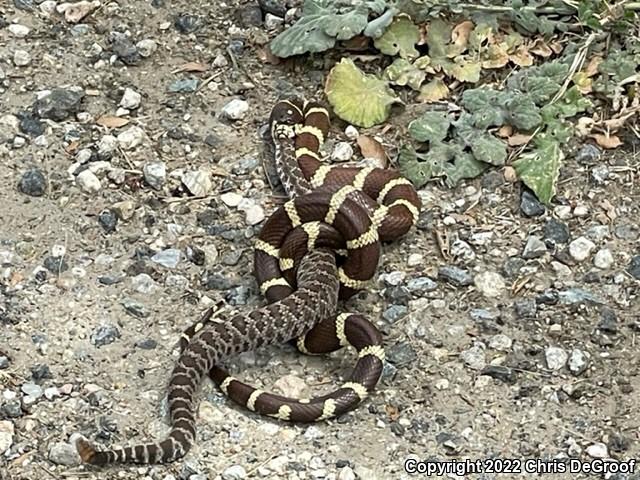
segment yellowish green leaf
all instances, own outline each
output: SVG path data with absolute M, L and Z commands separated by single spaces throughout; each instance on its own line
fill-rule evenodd
M 415 47 L 420 35 L 418 28 L 407 15 L 398 15 L 380 38 L 375 39 L 374 46 L 384 54 L 393 56 L 398 54 L 403 58 L 414 58 L 420 56 Z
M 325 87 L 325 93 L 337 116 L 350 123 L 363 127 L 370 127 L 386 120 L 394 103 L 401 103 L 389 86 L 387 81 L 382 80 L 373 75 L 364 74 L 354 63 L 351 59 L 343 58 L 340 63 L 336 64 L 329 73 Z
M 446 84 L 440 79 L 432 79 L 431 81 L 421 87 L 420 92 L 418 99 L 423 102 L 434 102 L 439 101 L 448 97 L 450 92 Z
M 543 135 L 536 143 L 536 148 L 532 151 L 523 154 L 513 165 L 519 177 L 536 195 L 539 200 L 548 205 L 556 192 L 556 182 L 559 174 L 560 164 L 564 156 L 560 147 L 560 143 L 552 138 Z
M 448 73 L 455 78 L 460 81 L 472 83 L 477 83 L 480 79 L 481 68 L 480 64 L 472 62 L 456 62 L 453 66 L 447 73 Z
M 397 58 L 394 62 L 385 69 L 384 73 L 384 77 L 396 85 L 404 86 L 409 85 L 413 90 L 418 90 L 425 79 L 426 73 L 405 59 L 401 58 Z

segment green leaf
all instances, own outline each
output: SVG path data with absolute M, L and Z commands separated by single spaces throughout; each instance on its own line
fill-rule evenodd
M 561 61 L 557 60 L 542 65 L 538 67 L 531 67 L 523 69 L 508 80 L 507 84 L 507 88 L 513 91 L 519 90 L 528 94 L 533 102 L 537 105 L 542 105 L 548 102 L 560 89 L 569 72 L 569 66 Z
M 384 121 L 388 117 L 392 103 L 401 103 L 389 86 L 387 82 L 371 75 L 364 74 L 350 59 L 344 58 L 333 67 L 328 76 L 325 88 L 325 92 L 336 114 L 344 120 L 358 126 L 369 127 Z
M 564 156 L 560 147 L 560 143 L 552 137 L 543 134 L 536 138 L 535 150 L 523 154 L 513 165 L 519 177 L 536 195 L 539 200 L 548 205 L 556 192 L 556 184 L 559 173 L 560 164 Z
M 500 166 L 504 165 L 507 157 L 506 143 L 499 139 L 488 133 L 480 133 L 473 138 L 470 142 L 470 146 L 475 159 L 495 166 Z
M 419 90 L 422 83 L 426 76 L 425 72 L 417 68 L 408 61 L 402 58 L 396 58 L 393 63 L 386 68 L 384 72 L 384 77 L 391 81 L 393 84 L 403 86 L 407 85 L 415 90 Z
M 398 15 L 393 21 L 381 37 L 374 41 L 374 46 L 384 54 L 393 56 L 398 54 L 403 58 L 414 58 L 419 55 L 418 51 L 414 48 L 419 39 L 419 29 L 407 15 Z
M 305 0 L 303 8 L 302 17 L 292 26 L 280 34 L 271 42 L 270 47 L 273 54 L 283 58 L 310 52 L 320 52 L 333 47 L 337 40 L 347 40 L 361 33 L 367 27 L 370 10 L 381 14 L 384 4 L 383 0 L 357 0 L 353 2 L 342 0 L 335 1 L 329 0 Z
M 460 81 L 474 83 L 476 83 L 480 80 L 481 66 L 479 63 L 460 61 L 462 62 L 457 62 L 449 69 L 448 73 L 455 78 Z
M 422 188 L 432 177 L 431 163 L 425 162 L 420 162 L 414 149 L 408 145 L 403 145 L 400 150 L 397 161 L 399 170 L 403 177 L 404 177 L 411 181 L 416 188 Z
M 506 122 L 520 130 L 531 130 L 540 125 L 542 118 L 540 111 L 529 95 L 515 95 L 507 99 L 504 105 Z
M 426 38 L 426 42 L 429 48 L 429 54 L 434 64 L 438 64 L 446 58 L 447 50 L 446 52 L 447 45 L 451 39 L 451 28 L 445 21 L 438 19 L 434 19 L 429 23 Z
M 455 186 L 460 180 L 467 178 L 474 178 L 481 174 L 486 168 L 486 164 L 475 160 L 471 154 L 463 151 L 462 147 L 456 144 L 435 142 L 427 153 L 416 153 L 412 147 L 405 145 L 401 148 L 398 160 L 398 167 L 403 176 L 409 179 L 418 189 L 423 186 L 433 177 L 445 177 L 445 181 L 449 187 Z
M 500 105 L 505 102 L 506 93 L 488 88 L 482 87 L 483 88 L 470 89 L 463 92 L 462 99 L 462 104 L 473 116 L 475 126 L 481 129 L 486 129 L 492 126 L 499 126 L 504 124 L 505 119 L 505 115 Z
M 449 90 L 446 84 L 440 79 L 435 78 L 420 88 L 420 93 L 418 97 L 419 101 L 430 102 L 436 102 L 448 97 L 449 93 Z
M 384 33 L 386 29 L 391 23 L 398 11 L 394 8 L 391 8 L 385 12 L 385 13 L 369 22 L 363 32 L 365 36 L 372 38 L 377 38 L 381 37 Z
M 447 114 L 443 112 L 430 111 L 425 113 L 415 120 L 410 123 L 408 128 L 410 134 L 415 140 L 423 142 L 434 142 L 443 140 L 447 135 L 450 124 L 450 120 Z

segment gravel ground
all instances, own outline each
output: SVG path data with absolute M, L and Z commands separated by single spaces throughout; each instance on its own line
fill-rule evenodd
M 425 204 L 418 227 L 400 242 L 385 247 L 376 281 L 347 307 L 368 314 L 385 334 L 388 362 L 377 392 L 354 412 L 318 425 L 289 425 L 252 415 L 226 401 L 212 385 L 205 384 L 199 414 L 197 443 L 185 459 L 168 466 L 92 469 L 81 466 L 67 439 L 76 431 L 107 445 L 160 438 L 167 430 L 163 400 L 179 334 L 209 305 L 222 299 L 247 312 L 262 302 L 251 274 L 252 245 L 264 219 L 283 198 L 272 191 L 263 168 L 262 129 L 275 99 L 296 93 L 320 99 L 324 77 L 335 57 L 307 59 L 273 65 L 263 46 L 282 25 L 282 2 L 224 2 L 146 1 L 78 3 L 61 15 L 65 5 L 49 0 L 3 0 L 0 11 L 0 479 L 121 479 L 186 480 L 262 478 L 277 479 L 405 479 L 403 464 L 407 458 L 451 460 L 492 458 L 552 459 L 640 459 L 638 411 L 640 306 L 639 155 L 630 150 L 604 155 L 593 145 L 577 145 L 565 161 L 554 206 L 546 209 L 512 180 L 509 170 L 491 172 L 452 191 L 433 183 L 420 192 Z M 303 357 L 288 347 L 272 347 L 231 360 L 228 366 L 239 376 L 263 388 L 295 395 L 326 390 L 346 376 L 354 360 L 353 352 L 337 352 L 327 357 Z M 404 133 L 402 127 L 425 107 L 411 106 L 394 117 L 390 130 L 376 130 L 391 155 Z M 336 122 L 326 151 L 345 150 L 345 125 Z M 532 475 L 484 474 L 448 478 L 523 478 Z M 604 478 L 600 475 L 555 473 L 543 478 Z M 78 12 L 99 6 L 82 21 Z M 637 474 L 609 478 L 640 478 Z

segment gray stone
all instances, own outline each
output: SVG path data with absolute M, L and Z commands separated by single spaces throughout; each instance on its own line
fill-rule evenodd
M 57 442 L 50 445 L 48 456 L 49 460 L 55 464 L 69 466 L 79 464 L 81 461 L 75 446 L 69 444 L 67 443 Z
M 585 164 L 593 164 L 598 160 L 602 153 L 599 147 L 593 144 L 589 143 L 582 146 L 575 155 L 575 159 L 580 163 Z
M 605 270 L 609 269 L 613 266 L 614 262 L 614 258 L 612 252 L 608 249 L 602 249 L 595 253 L 593 262 L 595 267 Z
M 523 298 L 515 301 L 514 304 L 515 311 L 518 318 L 530 318 L 535 317 L 537 310 L 537 306 L 535 300 L 531 298 Z
M 100 191 L 102 186 L 100 180 L 91 170 L 87 169 L 79 173 L 76 178 L 76 182 L 81 190 L 85 193 L 91 194 Z
M 467 271 L 454 266 L 444 266 L 439 269 L 438 273 L 438 277 L 456 286 L 462 287 L 471 285 L 473 282 L 473 278 L 471 274 Z
M 104 325 L 98 327 L 94 330 L 90 336 L 91 343 L 98 348 L 112 343 L 121 336 L 118 328 L 112 325 Z
M 157 286 L 155 282 L 152 277 L 145 273 L 141 273 L 131 278 L 131 284 L 134 291 L 144 294 L 149 294 L 156 290 Z
M 39 385 L 32 383 L 26 383 L 21 386 L 21 391 L 26 395 L 34 398 L 35 399 L 39 399 L 43 394 L 43 389 Z
M 489 344 L 488 342 L 489 347 L 495 350 L 506 351 L 510 350 L 513 342 L 511 338 L 506 335 L 502 334 L 498 334 L 493 336 L 489 339 Z
M 80 111 L 81 103 L 85 95 L 82 90 L 74 89 L 54 89 L 46 96 L 36 100 L 32 106 L 32 109 L 36 116 L 42 119 L 50 119 L 59 122 L 63 121 L 72 115 Z
M 126 87 L 122 97 L 120 101 L 120 106 L 128 110 L 137 109 L 140 105 L 142 97 L 141 94 L 132 89 L 128 87 Z
M 350 160 L 353 156 L 354 152 L 352 147 L 350 143 L 346 142 L 339 142 L 335 144 L 335 145 L 331 154 L 331 160 L 337 162 L 344 162 Z
M 568 226 L 564 223 L 551 217 L 545 224 L 543 229 L 545 239 L 552 240 L 556 243 L 562 244 L 568 242 L 570 238 L 570 232 Z
M 436 290 L 438 286 L 437 282 L 426 276 L 424 277 L 419 277 L 411 279 L 407 282 L 406 287 L 410 292 L 419 295 Z
M 167 268 L 176 268 L 182 259 L 182 253 L 179 249 L 171 248 L 157 253 L 151 257 L 151 261 Z
M 543 256 L 547 252 L 547 248 L 544 242 L 538 236 L 532 235 L 528 239 L 526 244 L 524 248 L 522 256 L 526 259 L 532 259 L 537 258 Z
M 639 280 L 640 280 L 640 255 L 635 255 L 631 260 L 628 266 L 627 267 L 627 271 L 630 275 Z
M 9 450 L 13 443 L 13 436 L 15 432 L 14 426 L 12 422 L 4 420 L 0 422 L 0 456 L 5 452 Z
M 485 367 L 486 363 L 485 354 L 484 350 L 478 346 L 474 346 L 470 348 L 461 352 L 460 357 L 466 365 L 470 368 L 474 370 L 481 370 Z
M 166 178 L 166 166 L 164 162 L 156 161 L 158 162 L 150 162 L 145 164 L 143 168 L 143 173 L 146 183 L 156 190 L 161 190 L 165 182 Z
M 185 172 L 181 179 L 183 184 L 192 195 L 198 197 L 202 197 L 208 195 L 213 186 L 209 173 L 199 170 Z
M 47 182 L 43 173 L 38 168 L 32 168 L 24 173 L 19 181 L 18 188 L 24 194 L 31 196 L 39 197 L 45 194 L 47 187 Z
M 525 189 L 522 193 L 521 198 L 520 208 L 524 215 L 528 217 L 540 216 L 546 211 L 545 206 L 539 202 L 535 195 L 529 190 Z
M 131 150 L 135 148 L 143 143 L 145 137 L 145 133 L 143 129 L 135 125 L 130 127 L 126 130 L 120 133 L 117 137 L 117 141 L 123 150 Z
M 151 56 L 157 49 L 157 42 L 151 39 L 144 39 L 136 43 L 136 48 L 139 53 L 142 57 L 147 58 Z
M 599 297 L 588 291 L 581 289 L 577 288 L 573 288 L 558 292 L 558 298 L 561 304 L 567 305 L 576 304 L 588 303 L 589 304 L 604 304 L 605 302 Z
M 19 49 L 14 51 L 13 60 L 14 65 L 21 67 L 29 65 L 31 62 L 31 56 L 29 52 L 24 50 Z
M 390 323 L 393 323 L 407 315 L 408 309 L 405 305 L 392 305 L 384 311 L 382 315 L 385 320 Z

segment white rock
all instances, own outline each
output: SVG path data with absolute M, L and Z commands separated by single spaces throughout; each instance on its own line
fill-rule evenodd
M 281 377 L 273 384 L 273 391 L 286 397 L 299 398 L 304 398 L 308 392 L 308 387 L 304 380 L 297 376 L 289 374 Z
M 217 54 L 212 63 L 213 67 L 223 67 L 227 66 L 229 62 L 228 61 L 226 57 L 222 54 Z
M 7 451 L 12 445 L 13 441 L 14 430 L 14 426 L 12 422 L 8 421 L 0 421 L 0 455 Z
M 48 16 L 52 15 L 55 11 L 56 6 L 58 1 L 54 0 L 46 0 L 40 4 L 39 7 L 42 13 Z
M 352 147 L 350 143 L 346 142 L 338 142 L 334 147 L 331 155 L 331 159 L 337 162 L 341 162 L 350 160 L 353 156 L 354 152 Z
M 245 210 L 245 217 L 247 224 L 252 225 L 256 225 L 262 222 L 265 218 L 265 213 L 263 209 L 260 205 L 256 204 Z
M 240 120 L 244 118 L 249 110 L 249 105 L 246 101 L 239 99 L 233 99 L 223 107 L 222 112 L 223 116 L 231 120 Z
M 575 260 L 579 262 L 586 260 L 590 256 L 592 252 L 596 247 L 594 243 L 585 237 L 581 236 L 572 241 L 569 245 L 569 252 L 571 257 Z
M 166 179 L 166 166 L 164 162 L 156 161 L 158 162 L 150 162 L 144 165 L 143 169 L 143 173 L 145 181 L 153 188 L 157 190 L 161 189 Z
M 489 347 L 495 350 L 506 351 L 510 350 L 513 342 L 511 338 L 506 335 L 502 334 L 496 334 L 490 338 L 489 343 Z
M 154 40 L 150 39 L 144 39 L 136 43 L 136 47 L 138 51 L 142 57 L 147 58 L 151 56 L 157 49 L 158 45 Z
M 579 205 L 574 208 L 573 215 L 576 217 L 584 217 L 588 215 L 589 214 L 589 210 L 587 206 L 585 205 Z
M 559 370 L 564 367 L 567 362 L 568 358 L 568 354 L 564 349 L 557 347 L 548 347 L 545 351 L 545 357 L 547 365 L 549 369 L 554 371 Z
M 101 190 L 101 183 L 97 176 L 93 172 L 88 169 L 81 171 L 76 178 L 76 182 L 82 191 L 86 193 L 95 193 Z
M 118 145 L 118 139 L 111 135 L 104 135 L 100 140 L 97 145 L 99 154 L 103 155 L 111 153 L 115 151 Z
M 354 140 L 358 138 L 359 134 L 357 128 L 352 125 L 348 125 L 345 129 L 345 134 L 349 139 Z
M 184 173 L 181 178 L 182 182 L 192 195 L 199 197 L 208 195 L 213 186 L 209 174 L 200 170 L 196 170 L 194 171 L 189 171 Z
M 237 465 L 232 465 L 224 470 L 222 473 L 223 480 L 242 480 L 247 478 L 247 473 L 243 466 Z
M 355 474 L 351 467 L 347 466 L 343 468 L 342 468 L 338 474 L 337 479 L 338 480 L 355 480 L 356 478 Z
M 29 34 L 30 30 L 29 28 L 23 25 L 17 24 L 13 24 L 9 25 L 8 30 L 13 36 L 19 38 L 23 38 L 27 36 Z
M 31 56 L 28 51 L 22 50 L 16 50 L 13 57 L 13 61 L 15 65 L 20 67 L 29 65 L 31 61 Z
M 575 375 L 579 375 L 585 371 L 589 365 L 590 355 L 588 352 L 581 350 L 577 349 L 573 349 L 569 357 L 568 362 L 568 367 L 571 373 Z
M 284 22 L 284 19 L 282 18 L 269 13 L 268 12 L 265 16 L 265 22 L 264 22 L 266 30 L 270 31 L 278 29 Z
M 120 106 L 127 109 L 136 109 L 140 106 L 141 98 L 142 98 L 141 94 L 132 89 L 127 87 L 124 92 L 122 97 L 120 101 Z
M 571 207 L 566 205 L 560 205 L 562 206 L 558 206 L 554 209 L 554 213 L 558 216 L 558 218 L 565 220 L 570 218 L 571 216 Z
M 612 254 L 610 250 L 606 249 L 601 249 L 595 254 L 594 259 L 594 264 L 597 268 L 601 269 L 606 270 L 612 267 L 614 263 L 614 259 Z
M 221 201 L 226 205 L 233 208 L 238 207 L 238 206 L 244 198 L 243 196 L 237 193 L 233 192 L 226 192 L 220 196 Z
M 486 297 L 492 298 L 493 297 L 497 297 L 503 294 L 506 288 L 504 280 L 502 276 L 496 272 L 487 271 L 479 274 L 474 277 L 474 283 L 477 289 Z
M 137 126 L 131 126 L 126 130 L 121 133 L 117 136 L 117 140 L 121 147 L 125 150 L 132 150 L 143 142 L 145 135 L 145 133 L 143 129 Z
M 460 356 L 464 363 L 470 368 L 474 370 L 481 370 L 485 367 L 486 363 L 485 354 L 484 350 L 478 346 L 474 346 L 470 348 L 461 352 Z
M 424 261 L 424 257 L 422 254 L 414 253 L 409 255 L 407 262 L 408 267 L 413 267 L 422 265 Z
M 131 283 L 133 290 L 140 293 L 147 294 L 151 293 L 157 289 L 157 285 L 151 276 L 145 273 L 141 273 L 131 278 Z
M 592 458 L 598 458 L 602 459 L 608 457 L 608 450 L 606 445 L 602 443 L 597 443 L 590 445 L 586 449 L 586 454 Z

